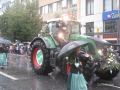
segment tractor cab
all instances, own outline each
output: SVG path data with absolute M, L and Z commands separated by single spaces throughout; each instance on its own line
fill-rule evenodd
M 59 44 L 63 43 L 61 44 L 65 43 L 64 44 L 69 42 L 70 41 L 69 38 L 70 40 L 70 35 L 73 34 L 80 34 L 81 33 L 80 30 L 81 27 L 80 22 L 74 21 L 68 19 L 56 18 L 57 19 L 52 19 L 48 21 L 47 22 L 42 30 L 43 33 L 44 31 L 44 34 L 48 34 L 53 37 L 53 39 L 59 43 Z

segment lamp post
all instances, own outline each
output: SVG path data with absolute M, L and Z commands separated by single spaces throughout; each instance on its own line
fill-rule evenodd
M 118 10 L 119 14 L 118 12 L 119 18 L 117 21 L 117 44 L 120 44 L 120 0 L 119 2 L 119 6 Z

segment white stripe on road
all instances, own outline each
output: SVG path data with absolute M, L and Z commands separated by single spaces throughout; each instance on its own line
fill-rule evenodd
M 120 88 L 120 87 L 109 84 L 101 83 L 101 84 L 105 86 L 109 86 L 117 88 Z
M 13 80 L 18 80 L 18 78 L 16 78 L 7 74 L 6 74 L 2 72 L 0 72 L 0 74 L 4 76 Z

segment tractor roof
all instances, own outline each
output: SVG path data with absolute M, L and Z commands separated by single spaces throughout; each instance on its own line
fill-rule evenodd
M 49 24 L 49 22 L 58 21 L 62 20 L 62 18 L 54 18 L 47 21 Z
M 62 18 L 55 18 L 48 20 L 47 23 L 55 21 L 62 21 Z M 67 20 L 70 21 L 81 23 L 79 21 L 71 20 Z

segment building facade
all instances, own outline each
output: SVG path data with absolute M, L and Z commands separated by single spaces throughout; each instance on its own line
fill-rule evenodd
M 9 6 L 13 4 L 14 2 L 14 0 L 0 0 L 0 14 L 1 16 L 6 8 L 6 6 L 8 6 L 9 4 Z M 18 0 L 22 3 L 26 0 Z M 30 0 L 31 2 L 36 0 Z
M 88 35 L 96 37 L 107 40 L 112 43 L 117 43 L 117 36 L 118 38 L 117 29 L 118 31 L 117 26 L 117 20 L 118 20 L 120 15 L 119 12 L 119 0 L 81 0 L 81 8 L 80 12 L 81 10 L 80 20 L 83 25 L 85 25 L 85 27 L 82 27 L 82 31 L 84 31 L 83 33 L 87 34 Z
M 71 15 L 72 14 L 75 18 L 76 16 L 75 20 L 80 21 L 82 25 L 82 26 L 81 30 L 82 34 L 86 34 L 87 35 L 96 37 L 107 40 L 110 42 L 115 43 L 117 42 L 117 36 L 118 38 L 117 31 L 117 21 L 119 18 L 119 0 L 39 0 L 40 10 L 40 12 L 39 12 L 42 16 L 44 21 L 48 20 L 52 18 L 54 18 L 60 15 L 65 14 Z
M 81 22 L 82 26 L 81 29 L 81 33 L 87 35 L 96 37 L 107 40 L 110 42 L 115 43 L 117 42 L 118 32 L 117 22 L 119 19 L 120 14 L 119 13 L 119 4 L 120 0 L 39 0 L 39 14 L 43 17 L 43 21 L 46 21 L 53 18 L 61 17 L 61 15 L 66 14 L 70 16 L 70 18 Z M 12 3 L 15 0 L 0 0 L 0 15 L 4 11 L 6 6 Z M 24 0 L 19 0 L 22 2 L 24 2 Z M 35 0 L 30 0 L 33 1 Z
M 75 18 L 73 19 L 78 20 L 80 17 L 80 10 L 79 12 L 80 8 L 80 0 L 39 0 L 40 10 L 39 14 L 40 13 L 43 17 L 44 22 L 45 21 L 50 19 L 53 18 L 59 17 L 64 14 L 67 14 L 71 16 L 71 18 Z

